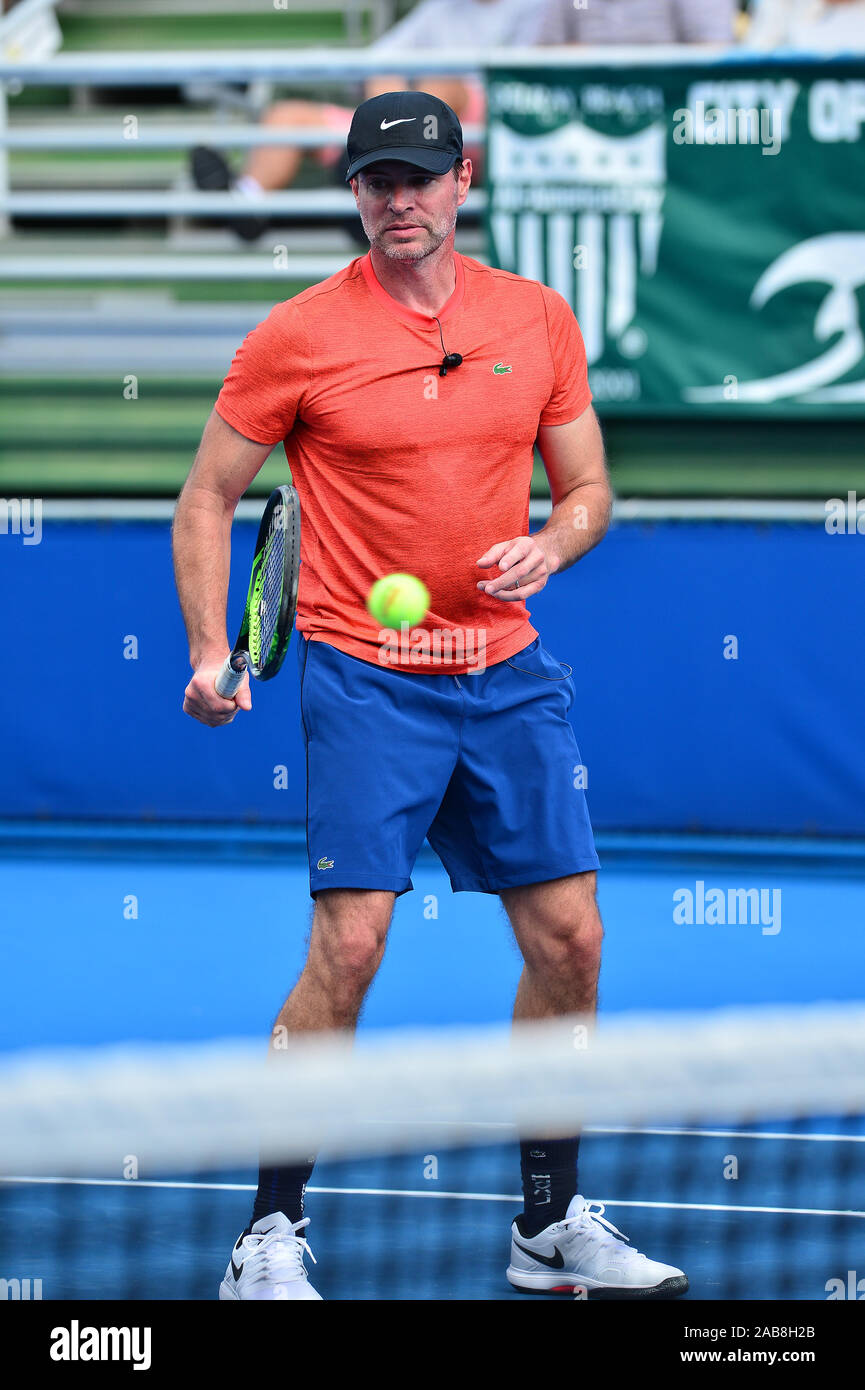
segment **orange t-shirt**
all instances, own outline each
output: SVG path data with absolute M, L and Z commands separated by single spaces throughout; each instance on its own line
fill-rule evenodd
M 278 306 L 243 340 L 216 402 L 217 413 L 246 438 L 271 445 L 283 440 L 302 512 L 298 630 L 354 656 L 404 669 L 457 674 L 499 662 L 519 651 L 536 637 L 525 604 L 488 597 L 475 586 L 500 571 L 478 568 L 476 561 L 493 544 L 527 534 L 534 443 L 540 426 L 567 423 L 582 414 L 591 401 L 583 341 L 573 312 L 562 297 L 543 285 L 455 254 L 455 291 L 438 316 L 447 352 L 463 354 L 463 365 L 438 376 L 443 350 L 436 319 L 401 305 L 378 282 L 369 255 Z M 425 622 L 383 648 L 380 628 L 364 605 L 374 580 L 394 571 L 413 573 L 425 583 L 432 598 Z

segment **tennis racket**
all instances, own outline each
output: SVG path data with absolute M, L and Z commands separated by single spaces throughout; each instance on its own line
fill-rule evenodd
M 281 485 L 269 496 L 260 525 L 252 567 L 249 589 L 239 635 L 232 651 L 215 681 L 215 689 L 221 697 L 230 698 L 235 694 L 247 670 L 258 680 L 269 680 L 279 672 L 288 648 L 296 611 L 300 558 L 300 508 L 296 490 L 290 485 Z

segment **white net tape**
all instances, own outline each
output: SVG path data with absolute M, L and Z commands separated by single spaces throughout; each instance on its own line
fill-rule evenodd
M 865 1009 L 859 1004 L 789 1009 L 735 1010 L 702 1015 L 612 1016 L 590 1031 L 577 1018 L 519 1028 L 363 1036 L 353 1048 L 344 1037 L 313 1037 L 289 1045 L 266 1062 L 261 1043 L 212 1043 L 191 1047 L 142 1047 L 13 1055 L 0 1064 L 0 1174 L 78 1173 L 116 1167 L 127 1154 L 145 1155 L 150 1171 L 220 1169 L 264 1158 L 300 1157 L 321 1149 L 331 1156 L 409 1150 L 434 1138 L 451 1144 L 499 1141 L 505 1125 L 530 1133 L 566 1134 L 581 1126 L 765 1122 L 807 1116 L 865 1114 Z

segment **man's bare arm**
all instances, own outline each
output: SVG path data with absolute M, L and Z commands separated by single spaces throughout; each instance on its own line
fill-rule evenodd
M 589 407 L 580 417 L 563 425 L 541 427 L 537 441 L 551 487 L 553 510 L 545 526 L 529 537 L 519 537 L 494 545 L 477 562 L 483 568 L 497 567 L 499 572 L 494 578 L 480 581 L 478 585 L 486 594 L 508 601 L 525 599 L 540 591 L 551 575 L 572 565 L 600 541 L 608 528 L 611 509 L 611 495 L 600 428 L 593 409 Z
M 601 541 L 609 526 L 612 503 L 612 495 L 606 465 L 603 441 L 597 417 L 591 405 L 580 417 L 563 425 L 543 427 L 539 432 L 537 442 L 550 484 L 553 510 L 546 524 L 535 536 L 548 553 L 553 573 L 568 568 Z
M 226 627 L 226 608 L 230 562 L 230 531 L 236 504 L 263 465 L 274 446 L 252 442 L 213 412 L 208 420 L 194 464 L 178 500 L 173 529 L 173 546 L 175 578 L 189 643 L 190 659 L 194 674 L 185 692 L 184 711 L 210 726 L 230 722 L 239 708 L 252 708 L 247 679 L 232 700 L 226 700 L 216 694 L 213 682 L 230 648 Z

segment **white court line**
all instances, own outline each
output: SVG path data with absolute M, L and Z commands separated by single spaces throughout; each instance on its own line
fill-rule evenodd
M 585 1198 L 590 1202 L 603 1204 L 603 1206 L 668 1210 L 684 1210 L 741 1213 L 778 1214 L 855 1217 L 865 1219 L 865 1211 L 814 1209 L 714 1204 L 708 1203 L 686 1203 L 618 1200 L 610 1198 Z M 391 1196 L 519 1203 L 523 1201 L 522 1195 L 448 1192 L 419 1190 L 309 1187 L 307 1193 L 340 1195 Z
M 611 1207 L 631 1207 L 647 1209 L 678 1210 L 686 1211 L 746 1213 L 757 1214 L 784 1214 L 804 1216 L 849 1217 L 865 1219 L 865 1212 L 851 1209 L 823 1209 L 776 1207 L 703 1203 L 689 1203 L 634 1201 L 598 1198 L 593 1200 Z
M 824 1142 L 842 1142 L 865 1143 L 865 1135 L 851 1135 L 823 1133 L 754 1132 L 750 1131 L 692 1129 L 609 1127 L 586 1127 L 583 1133 L 606 1134 L 628 1134 L 701 1137 L 772 1140 Z
M 865 1212 L 848 1209 L 822 1209 L 737 1205 L 617 1200 L 609 1198 L 587 1198 L 586 1200 L 609 1207 L 667 1210 L 812 1216 L 865 1218 Z M 106 1187 L 137 1187 L 231 1191 L 256 1191 L 255 1184 L 227 1184 L 172 1181 L 46 1177 L 0 1176 L 0 1183 L 75 1185 Z M 522 1203 L 522 1194 L 467 1193 L 447 1191 L 310 1186 L 306 1192 L 311 1195 L 324 1195 L 431 1198 L 445 1200 Z
M 114 1179 L 94 1179 L 88 1178 L 11 1176 L 0 1176 L 0 1184 L 66 1185 L 79 1186 L 138 1188 L 144 1187 L 153 1188 L 205 1190 L 224 1191 L 257 1191 L 257 1184 L 243 1184 L 191 1182 L 168 1180 Z
M 842 1142 L 865 1143 L 865 1135 L 851 1135 L 828 1133 L 806 1133 L 764 1132 L 717 1129 L 611 1126 L 584 1126 L 580 1133 L 600 1135 L 608 1134 L 711 1138 L 722 1138 L 822 1142 Z M 403 1121 L 406 1128 L 414 1124 L 444 1128 L 450 1127 L 462 1130 L 500 1130 L 506 1133 L 513 1133 L 514 1126 L 506 1122 L 485 1121 L 481 1122 L 441 1120 L 428 1121 Z

